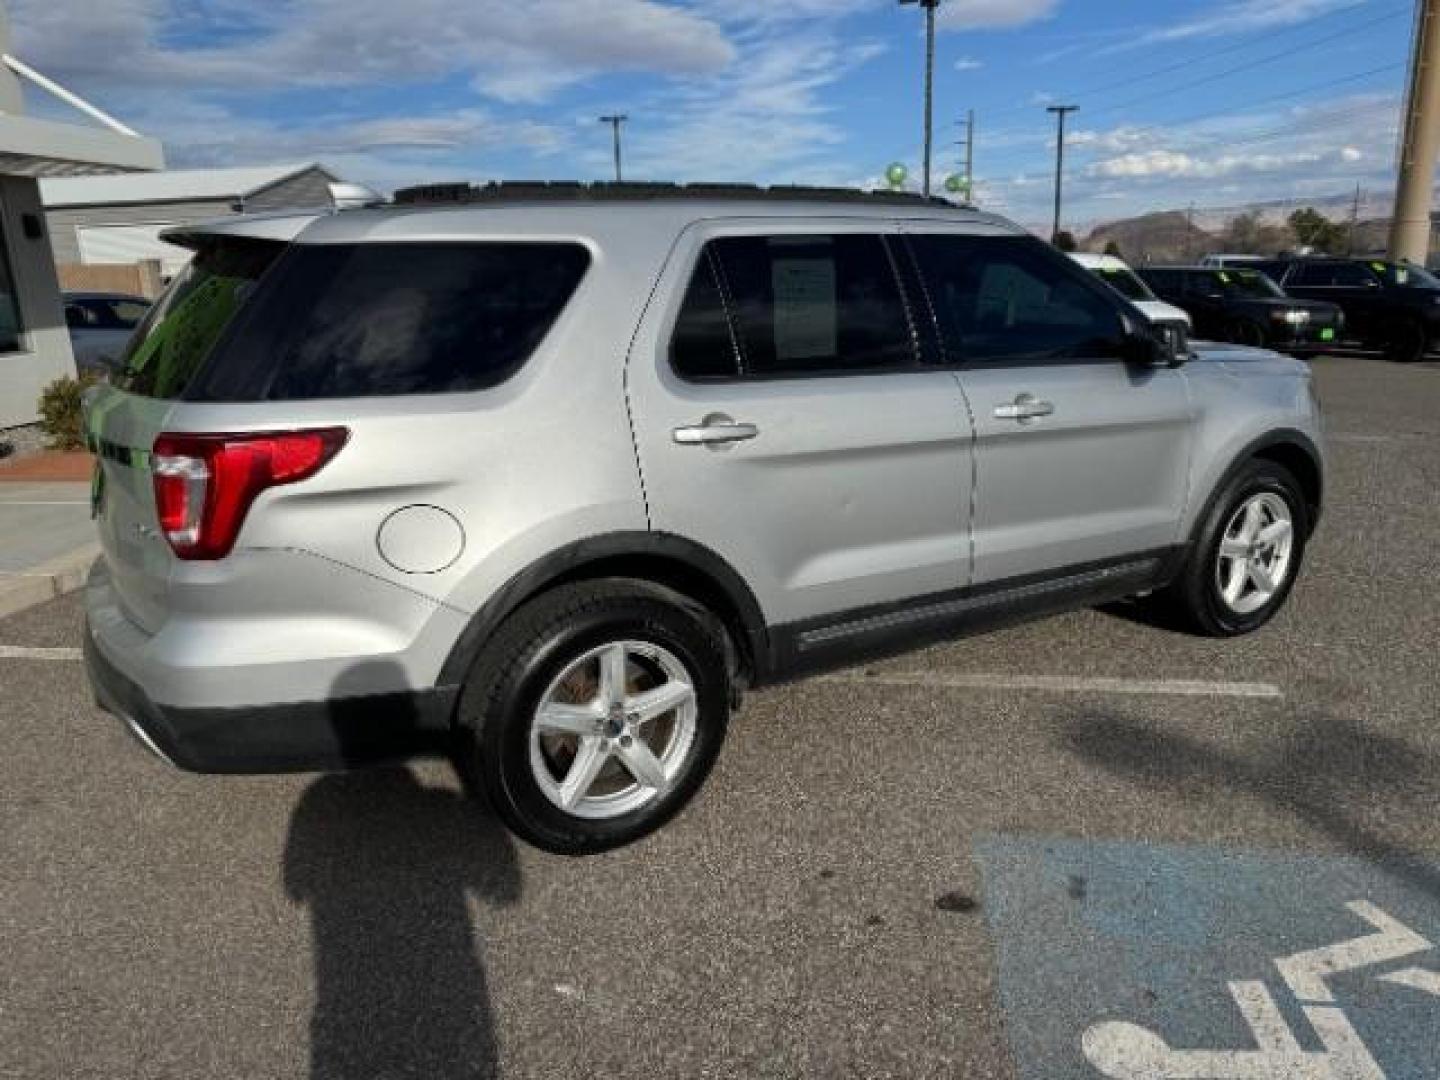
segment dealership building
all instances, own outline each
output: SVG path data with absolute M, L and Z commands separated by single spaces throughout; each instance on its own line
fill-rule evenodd
M 103 175 L 163 169 L 164 162 L 161 143 L 136 133 L 32 69 L 11 53 L 8 14 L 0 0 L 0 439 L 7 428 L 35 422 L 40 392 L 53 380 L 74 373 L 74 362 L 66 326 L 55 264 L 39 188 L 41 178 Z M 35 91 L 56 97 L 74 112 L 74 122 L 27 116 L 21 78 Z

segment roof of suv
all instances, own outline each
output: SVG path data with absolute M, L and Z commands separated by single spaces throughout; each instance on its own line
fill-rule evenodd
M 707 184 L 639 184 L 499 183 L 476 187 L 469 185 L 434 185 L 397 191 L 393 204 L 328 213 L 298 212 L 235 216 L 221 221 L 177 227 L 162 234 L 168 242 L 198 248 L 208 237 L 225 236 L 285 241 L 303 236 L 304 241 L 327 243 L 452 239 L 471 230 L 517 235 L 570 236 L 602 228 L 656 227 L 675 232 L 696 221 L 715 218 L 844 217 L 921 220 L 973 226 L 992 234 L 1024 235 L 1024 229 L 1002 217 L 945 200 L 911 193 L 847 189 Z

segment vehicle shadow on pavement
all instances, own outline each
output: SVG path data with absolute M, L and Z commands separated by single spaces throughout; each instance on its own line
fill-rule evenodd
M 1302 714 L 1291 734 L 1267 749 L 1241 755 L 1132 721 L 1108 716 L 1087 716 L 1072 724 L 1062 738 L 1070 752 L 1116 775 L 1183 797 L 1205 798 L 1223 792 L 1265 800 L 1340 844 L 1349 854 L 1365 858 L 1386 874 L 1440 899 L 1440 870 L 1435 869 L 1436 853 L 1415 851 L 1385 833 L 1380 820 L 1428 822 L 1440 798 L 1440 761 L 1403 741 L 1367 729 L 1351 720 Z
M 384 767 L 372 771 L 323 776 L 305 790 L 291 818 L 282 871 L 287 895 L 308 909 L 312 925 L 316 997 L 311 1026 L 311 1077 L 329 1080 L 402 1077 L 491 1078 L 501 1073 L 488 982 L 466 899 L 472 894 L 483 905 L 510 906 L 521 896 L 521 880 L 514 845 L 508 834 L 480 803 L 454 791 L 424 786 L 408 767 Z

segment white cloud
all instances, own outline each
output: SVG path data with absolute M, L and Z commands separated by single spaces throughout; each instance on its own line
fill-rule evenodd
M 305 4 L 264 4 L 246 18 L 238 5 L 224 3 L 203 8 L 208 32 L 226 26 L 214 13 L 224 10 L 245 32 L 219 34 L 218 43 L 179 44 L 197 39 L 182 32 L 196 21 L 193 8 L 175 0 L 11 0 L 18 51 L 39 69 L 122 93 L 144 84 L 250 92 L 308 86 L 341 87 L 428 81 L 469 73 L 478 89 L 502 100 L 538 100 L 559 88 L 605 72 L 634 71 L 681 75 L 719 71 L 735 59 L 735 47 L 715 21 L 660 0 L 466 0 L 312 0 Z
M 1231 2 L 1209 7 L 1204 14 L 1147 32 L 1132 43 L 1139 44 L 1205 38 L 1244 33 L 1299 24 L 1340 9 L 1358 6 L 1367 0 L 1231 0 Z
M 740 180 L 768 183 L 842 183 L 855 172 L 836 157 L 849 134 L 823 97 L 827 89 L 884 50 L 877 42 L 843 42 L 827 31 L 796 32 L 793 28 L 748 41 L 743 60 L 716 77 L 692 80 L 677 90 L 669 91 L 653 112 L 667 116 L 667 125 L 657 131 L 636 123 L 631 129 L 628 173 L 649 179 Z M 602 154 L 591 159 L 596 171 L 603 171 Z
M 1341 151 L 1341 156 L 1344 161 L 1348 163 L 1355 163 L 1361 161 L 1365 156 L 1363 152 L 1356 147 L 1346 146 Z
M 1059 0 L 950 0 L 938 10 L 938 25 L 945 30 L 1006 29 L 1027 25 L 1051 17 L 1059 7 Z
M 954 66 L 954 70 L 962 73 L 980 70 L 985 67 L 984 62 L 972 57 L 966 56 L 955 61 Z

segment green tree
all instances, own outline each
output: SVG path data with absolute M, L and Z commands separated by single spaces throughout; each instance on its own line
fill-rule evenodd
M 1262 230 L 1260 215 L 1256 212 L 1239 213 L 1228 223 L 1222 240 L 1227 249 L 1237 254 L 1250 253 L 1258 253 Z
M 1070 231 L 1062 230 L 1055 234 L 1053 242 L 1055 247 L 1063 252 L 1071 253 L 1077 251 L 1078 245 L 1075 236 Z
M 1123 254 L 1121 248 L 1115 240 L 1111 240 L 1106 243 L 1103 254 L 1117 258 L 1123 258 Z
M 1296 211 L 1290 215 L 1288 222 L 1299 244 L 1322 252 L 1331 253 L 1339 251 L 1344 246 L 1345 236 L 1343 228 L 1312 208 L 1308 207 Z

